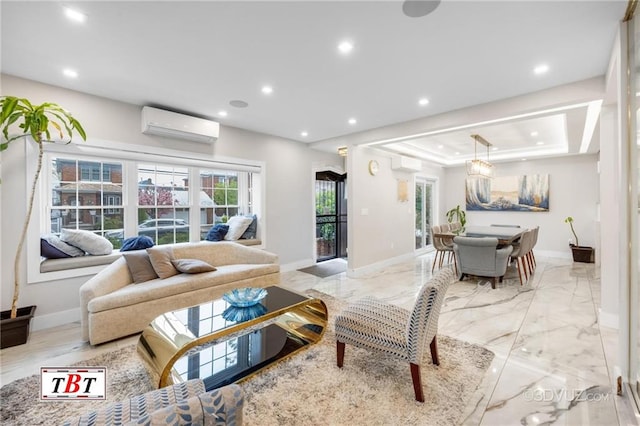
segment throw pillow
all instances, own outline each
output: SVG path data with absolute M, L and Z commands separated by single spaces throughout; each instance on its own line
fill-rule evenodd
M 206 240 L 211 241 L 222 241 L 229 230 L 229 226 L 225 224 L 216 224 L 210 229 L 205 238 Z
M 104 255 L 111 254 L 113 250 L 113 246 L 111 242 L 105 238 L 92 232 L 84 230 L 66 229 L 62 228 L 61 240 L 83 250 L 91 255 Z
M 149 254 L 145 251 L 128 251 L 123 253 L 123 257 L 124 257 L 130 272 L 133 278 L 133 282 L 137 284 L 158 278 L 158 277 L 151 263 Z
M 178 274 L 178 272 L 171 262 L 174 259 L 172 246 L 165 245 L 163 246 L 156 246 L 146 249 L 154 269 L 159 277 L 164 279 L 172 276 Z
M 201 260 L 197 259 L 176 259 L 172 261 L 173 266 L 180 272 L 189 274 L 207 272 L 214 271 L 217 269 L 209 264 Z
M 229 229 L 224 239 L 229 241 L 238 240 L 243 233 L 247 230 L 252 221 L 251 217 L 238 216 L 234 216 L 229 219 L 227 223 Z
M 154 242 L 151 238 L 147 236 L 141 235 L 142 236 L 133 237 L 125 239 L 121 248 L 120 249 L 121 252 L 135 250 L 139 250 L 149 248 L 154 246 Z
M 252 216 L 247 216 L 245 217 L 249 217 L 253 220 L 252 221 L 245 231 L 241 236 L 240 239 L 255 239 L 257 234 L 257 217 L 258 216 L 254 215 Z
M 59 258 L 75 257 L 84 256 L 85 252 L 78 248 L 63 242 L 58 236 L 51 234 L 41 236 L 41 256 L 52 259 Z

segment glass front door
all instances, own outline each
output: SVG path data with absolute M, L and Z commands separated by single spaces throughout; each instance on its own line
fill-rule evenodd
M 322 261 L 340 257 L 347 258 L 347 207 L 346 184 L 346 175 L 341 175 L 329 171 L 316 173 L 315 191 L 316 195 L 316 249 L 317 261 Z
M 426 248 L 432 244 L 431 229 L 433 221 L 433 198 L 435 182 L 434 181 L 421 178 L 417 178 L 415 186 L 415 250 Z

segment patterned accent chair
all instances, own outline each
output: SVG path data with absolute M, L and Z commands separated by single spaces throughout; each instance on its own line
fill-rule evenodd
M 459 266 L 461 282 L 468 275 L 492 278 L 492 288 L 496 289 L 496 280 L 502 281 L 507 269 L 508 261 L 513 249 L 511 245 L 501 248 L 497 248 L 498 244 L 498 238 L 484 237 L 483 238 L 458 236 L 453 238 L 454 244 L 454 250 Z
M 420 367 L 427 345 L 429 344 L 433 364 L 439 365 L 436 337 L 440 310 L 447 290 L 454 278 L 454 272 L 448 268 L 439 271 L 420 291 L 412 311 L 368 297 L 351 304 L 337 316 L 335 324 L 337 344 L 337 366 L 342 369 L 346 343 L 359 347 L 384 353 L 399 360 L 409 362 L 416 400 L 424 403 L 424 396 L 421 382 Z
M 125 401 L 112 404 L 102 409 L 88 413 L 76 419 L 65 421 L 64 426 L 143 425 L 170 425 L 185 424 L 221 426 L 225 425 L 234 426 L 242 425 L 243 419 L 242 412 L 244 401 L 242 389 L 237 385 L 233 384 L 206 392 L 203 381 L 199 379 L 194 379 L 188 381 L 156 390 L 137 396 Z

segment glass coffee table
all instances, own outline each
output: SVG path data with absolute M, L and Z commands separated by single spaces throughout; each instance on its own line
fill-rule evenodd
M 203 379 L 206 389 L 210 390 L 247 378 L 266 367 L 288 357 L 310 345 L 319 342 L 327 326 L 328 315 L 326 306 L 322 300 L 308 297 L 280 287 L 266 287 L 267 296 L 257 305 L 247 308 L 235 308 L 221 298 L 199 305 L 169 312 L 155 318 L 143 331 L 139 339 L 137 349 L 157 386 L 161 387 L 195 378 Z

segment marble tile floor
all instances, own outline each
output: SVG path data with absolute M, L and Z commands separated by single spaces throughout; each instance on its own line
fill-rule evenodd
M 510 267 L 504 281 L 494 291 L 488 281 L 467 280 L 453 283 L 447 293 L 439 321 L 439 333 L 480 345 L 494 352 L 495 357 L 482 384 L 468 404 L 463 417 L 463 425 L 618 425 L 637 424 L 637 419 L 628 406 L 615 394 L 610 373 L 615 358 L 617 339 L 615 331 L 599 327 L 597 320 L 599 297 L 599 270 L 592 264 L 578 264 L 564 259 L 540 258 L 535 272 L 526 285 L 520 286 L 515 267 Z M 419 288 L 431 278 L 431 253 L 363 277 L 351 278 L 344 273 L 324 278 L 296 271 L 282 273 L 282 286 L 301 292 L 314 289 L 348 301 L 371 295 L 408 309 L 412 306 Z M 42 365 L 68 365 L 135 342 L 136 336 L 93 347 L 79 340 L 79 323 L 75 323 L 33 333 L 28 344 L 0 351 L 0 383 L 5 384 L 18 378 L 37 373 Z M 428 395 L 428 382 L 424 387 Z

